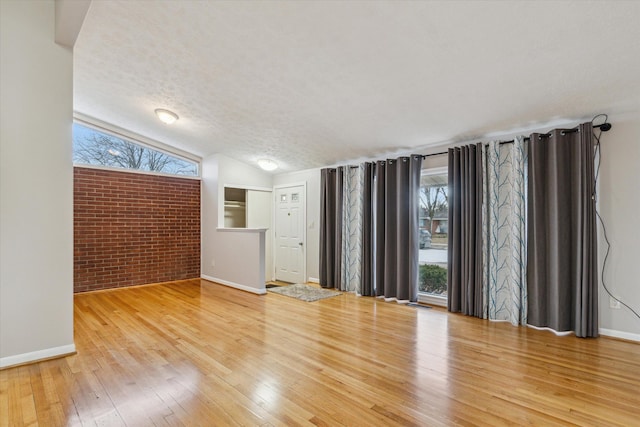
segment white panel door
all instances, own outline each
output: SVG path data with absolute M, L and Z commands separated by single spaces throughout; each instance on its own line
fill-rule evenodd
M 304 209 L 305 205 L 305 187 L 301 185 L 276 189 L 275 202 L 276 206 L 275 213 L 276 269 L 276 280 L 294 283 L 304 283 L 305 243 L 304 239 L 305 215 Z

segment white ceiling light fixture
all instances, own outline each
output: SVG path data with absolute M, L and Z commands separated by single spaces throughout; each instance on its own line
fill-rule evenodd
M 179 119 L 178 115 L 170 110 L 157 108 L 159 109 L 155 109 L 155 113 L 160 120 L 166 124 L 172 124 Z
M 276 162 L 272 160 L 268 159 L 259 159 L 257 162 L 258 164 L 263 170 L 268 171 L 272 171 L 278 168 L 278 166 Z

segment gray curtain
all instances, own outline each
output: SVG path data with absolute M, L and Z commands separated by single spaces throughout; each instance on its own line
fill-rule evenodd
M 374 291 L 376 296 L 384 295 L 385 275 L 385 251 L 386 243 L 384 230 L 386 207 L 385 203 L 386 197 L 385 193 L 386 187 L 386 161 L 378 161 L 375 163 L 374 184 L 374 216 L 375 220 L 374 229 L 374 245 L 375 249 L 374 262 Z
M 448 149 L 449 218 L 448 253 L 449 272 L 448 277 L 448 310 L 478 317 L 483 317 L 483 283 L 482 240 L 482 210 L 483 176 L 482 143 Z
M 395 160 L 380 161 L 376 163 L 375 226 L 375 251 L 376 255 L 375 266 L 375 295 L 402 301 L 417 301 L 417 294 L 419 251 L 418 226 L 419 216 L 419 194 L 422 157 L 413 155 L 408 157 L 401 157 Z
M 375 257 L 374 236 L 375 231 L 374 224 L 374 190 L 375 186 L 374 181 L 374 167 L 373 163 L 367 162 L 362 165 L 361 172 L 363 176 L 362 183 L 363 198 L 362 219 L 362 251 L 361 258 L 362 264 L 361 283 L 359 293 L 365 296 L 375 296 L 375 290 L 374 275 Z
M 529 145 L 528 202 L 528 257 L 527 261 L 528 307 L 528 324 L 540 327 L 548 327 L 557 331 L 574 331 L 578 337 L 598 337 L 597 264 L 597 248 L 595 202 L 594 191 L 595 186 L 592 131 L 591 123 L 580 124 L 577 133 L 570 130 L 555 130 L 548 135 L 532 134 Z
M 321 202 L 320 225 L 320 283 L 322 287 L 337 288 L 341 287 L 342 238 L 343 176 L 343 168 L 326 168 L 321 170 Z

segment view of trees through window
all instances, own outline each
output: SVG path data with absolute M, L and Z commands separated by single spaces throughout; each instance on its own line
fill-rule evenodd
M 446 298 L 447 294 L 448 233 L 448 177 L 446 173 L 432 174 L 423 172 L 421 177 L 419 222 L 420 230 L 420 242 L 419 291 L 425 293 Z
M 73 159 L 74 163 L 126 169 L 130 169 L 176 175 L 198 176 L 198 165 L 194 162 L 174 156 L 110 135 L 74 122 L 73 129 Z

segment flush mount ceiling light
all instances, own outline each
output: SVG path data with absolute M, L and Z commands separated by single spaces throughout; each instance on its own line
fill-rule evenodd
M 257 162 L 258 164 L 263 170 L 268 171 L 272 171 L 278 168 L 278 166 L 276 162 L 272 160 L 268 159 L 259 159 Z
M 169 110 L 163 109 L 155 109 L 155 113 L 160 120 L 166 124 L 171 124 L 175 122 L 179 118 L 178 115 L 173 112 Z

